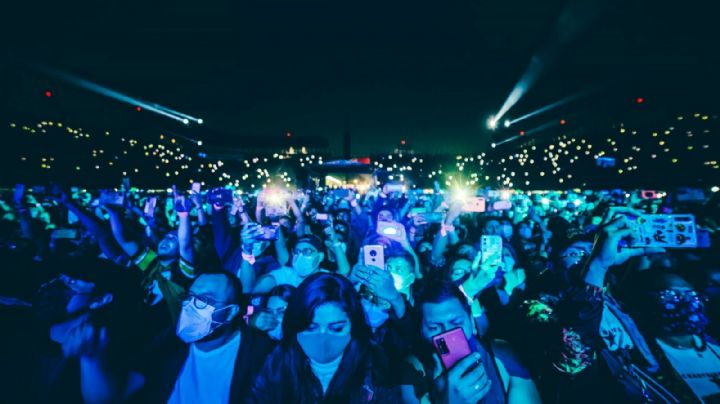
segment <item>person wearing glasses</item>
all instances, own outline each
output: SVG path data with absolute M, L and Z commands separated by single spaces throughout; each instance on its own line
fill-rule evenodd
M 534 297 L 525 301 L 521 307 L 524 318 L 518 325 L 525 328 L 517 333 L 518 339 L 510 342 L 523 349 L 534 371 L 543 381 L 543 401 L 558 402 L 679 402 L 658 377 L 661 366 L 635 321 L 611 293 L 618 285 L 610 280 L 618 275 L 618 266 L 630 271 L 630 266 L 625 265 L 631 258 L 663 252 L 659 248 L 623 247 L 621 241 L 631 234 L 629 219 L 619 211 L 601 226 L 591 244 L 587 235 L 569 229 L 567 236 L 554 243 L 552 270 L 546 271 L 546 276 L 555 278 L 554 284 L 545 283 Z
M 318 237 L 314 235 L 304 235 L 298 239 L 292 253 L 292 267 L 283 267 L 272 271 L 258 280 L 253 289 L 253 294 L 263 294 L 267 293 L 274 287 L 278 285 L 290 285 L 296 287 L 305 279 L 312 274 L 319 272 L 329 272 L 319 267 L 325 256 L 325 250 L 323 241 Z
M 169 332 L 144 354 L 130 373 L 124 374 L 103 367 L 102 363 L 89 363 L 82 371 L 83 385 L 93 386 L 93 395 L 85 398 L 92 402 L 122 401 L 184 403 L 219 403 L 236 402 L 246 397 L 256 376 L 273 346 L 272 342 L 263 334 L 247 326 L 242 320 L 245 308 L 242 286 L 238 278 L 226 271 L 204 272 L 196 278 L 187 294 L 183 295 L 180 316 L 173 332 Z

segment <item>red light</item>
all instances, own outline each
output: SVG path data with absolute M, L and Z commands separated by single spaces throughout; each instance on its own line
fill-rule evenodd
M 292 133 L 291 132 L 287 132 L 286 135 L 287 137 L 291 137 L 292 135 Z
M 524 136 L 525 135 L 525 131 L 523 130 L 522 129 L 519 133 L 520 136 Z
M 406 143 L 406 142 L 403 138 L 401 141 L 401 145 L 405 145 Z
M 637 104 L 641 104 L 645 101 L 643 97 L 637 97 L 635 101 L 636 101 Z
M 141 112 L 142 110 L 143 109 L 139 106 L 136 106 L 136 110 L 137 112 Z
M 560 125 L 564 125 L 568 122 L 564 119 L 561 119 L 560 121 Z
M 52 92 L 49 90 L 45 91 L 45 96 L 49 98 L 52 97 Z

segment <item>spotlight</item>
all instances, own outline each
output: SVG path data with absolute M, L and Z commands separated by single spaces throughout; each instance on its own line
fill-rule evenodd
M 497 147 L 496 146 L 496 143 L 492 143 L 491 146 L 493 148 Z
M 487 123 L 487 127 L 491 130 L 495 130 L 497 127 L 498 122 L 497 121 L 494 116 L 492 116 L 488 118 Z
M 197 123 L 199 124 L 203 124 L 204 120 L 203 122 L 203 119 L 197 119 Z
M 509 128 L 511 125 L 511 121 L 507 119 L 504 122 L 504 126 L 505 128 Z
M 198 140 L 197 143 L 198 146 L 202 146 L 203 144 L 204 143 L 200 140 Z
M 190 120 L 186 118 L 182 120 L 182 123 L 186 124 L 187 125 L 188 125 L 190 121 L 188 121 Z

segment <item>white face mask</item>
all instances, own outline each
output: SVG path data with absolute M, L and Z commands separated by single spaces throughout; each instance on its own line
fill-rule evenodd
M 183 303 L 182 310 L 177 324 L 176 331 L 177 336 L 186 343 L 192 343 L 204 338 L 223 323 L 212 320 L 212 314 L 218 311 L 228 308 L 229 306 L 216 310 L 213 306 L 209 305 L 202 309 L 198 309 L 192 301 L 187 301 Z
M 301 254 L 293 256 L 293 267 L 297 273 L 301 277 L 305 277 L 314 272 L 318 269 L 320 258 L 318 254 L 313 254 L 309 256 L 305 256 Z

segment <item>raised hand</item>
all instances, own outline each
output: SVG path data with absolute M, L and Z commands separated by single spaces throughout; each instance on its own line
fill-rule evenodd
M 464 358 L 454 365 L 447 373 L 444 385 L 440 386 L 440 390 L 443 403 L 453 404 L 458 403 L 470 403 L 474 404 L 480 401 L 487 395 L 491 388 L 492 384 L 486 373 L 479 354 L 474 353 Z
M 353 270 L 355 276 L 363 284 L 368 288 L 371 293 L 378 297 L 391 302 L 400 297 L 400 295 L 394 285 L 394 281 L 390 272 L 386 270 L 372 266 L 356 265 Z

